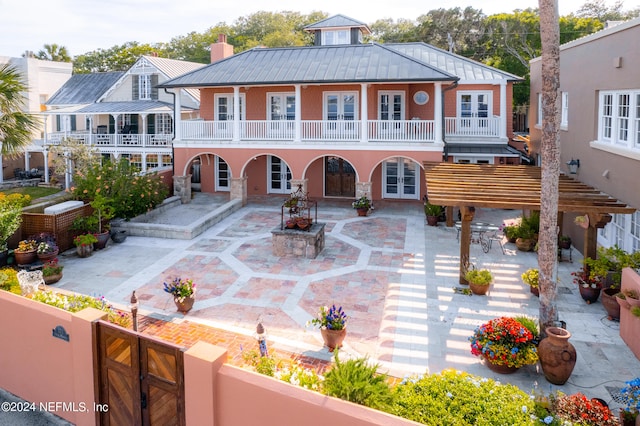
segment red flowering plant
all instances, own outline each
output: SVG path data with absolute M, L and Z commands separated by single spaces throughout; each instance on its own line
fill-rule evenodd
M 502 365 L 518 368 L 528 364 L 535 364 L 538 360 L 538 356 L 535 341 L 535 335 L 530 329 L 514 318 L 506 317 L 500 317 L 491 320 L 475 329 L 474 334 L 468 339 L 471 343 L 471 353 L 476 356 L 483 356 L 487 361 L 497 365 Z
M 562 420 L 573 424 L 606 426 L 619 424 L 617 417 L 612 414 L 609 408 L 597 400 L 587 398 L 583 393 L 577 393 L 569 395 L 559 393 L 556 395 L 551 395 L 551 410 L 556 416 Z
M 593 276 L 584 268 L 573 272 L 570 274 L 574 277 L 573 282 L 578 285 L 587 288 L 591 288 L 595 289 L 602 288 L 602 282 L 600 276 Z

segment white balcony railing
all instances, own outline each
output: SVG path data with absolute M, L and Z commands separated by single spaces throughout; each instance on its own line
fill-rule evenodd
M 471 118 L 445 118 L 445 132 L 446 136 L 487 137 L 500 137 L 500 117 L 482 118 L 469 117 Z
M 85 144 L 92 145 L 98 147 L 127 147 L 154 148 L 171 147 L 172 135 L 168 134 L 91 134 L 84 132 L 57 132 L 47 134 L 47 144 L 56 145 L 66 138 L 78 140 Z
M 435 141 L 434 130 L 434 122 L 425 120 L 398 120 L 394 121 L 384 120 L 368 121 L 368 131 L 369 139 L 373 141 L 406 141 L 429 142 Z

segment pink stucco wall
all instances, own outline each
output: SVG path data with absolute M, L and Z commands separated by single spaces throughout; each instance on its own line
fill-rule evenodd
M 94 394 L 92 336 L 91 322 L 104 316 L 104 312 L 88 308 L 77 315 L 3 291 L 0 291 L 0 340 L 3 344 L 0 354 L 0 387 L 28 401 L 36 403 L 36 409 L 40 408 L 40 403 L 46 404 L 59 416 L 77 425 L 95 425 L 95 414 L 93 410 Z M 52 330 L 57 326 L 62 326 L 69 335 L 69 342 L 52 337 Z M 54 403 L 67 403 L 67 408 L 56 410 Z M 80 404 L 84 404 L 88 409 L 83 412 Z
M 620 335 L 638 359 L 640 359 L 640 318 L 632 314 L 630 310 L 621 307 L 620 318 Z M 630 268 L 624 268 L 622 275 L 622 282 L 621 286 L 622 290 L 630 289 L 634 289 L 640 293 L 640 275 L 634 270 Z

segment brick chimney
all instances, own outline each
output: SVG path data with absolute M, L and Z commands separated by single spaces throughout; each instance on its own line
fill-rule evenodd
M 217 43 L 210 44 L 211 54 L 211 63 L 218 61 L 233 55 L 233 46 L 227 43 L 227 38 L 226 34 L 219 34 Z

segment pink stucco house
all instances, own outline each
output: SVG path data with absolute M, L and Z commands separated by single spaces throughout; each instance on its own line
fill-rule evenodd
M 229 191 L 234 199 L 255 195 L 288 194 L 300 184 L 315 198 L 330 197 L 352 198 L 366 195 L 374 199 L 419 199 L 426 193 L 421 168 L 424 161 L 450 161 L 462 163 L 520 164 L 521 153 L 509 145 L 512 136 L 512 86 L 522 78 L 420 42 L 392 44 L 363 43 L 363 39 L 370 31 L 366 24 L 338 14 L 305 28 L 315 36 L 315 45 L 307 47 L 255 48 L 235 55 L 224 34 L 211 47 L 211 64 L 158 84 L 160 88 L 175 93 L 174 110 L 180 111 L 184 91 L 200 91 L 200 117 L 191 120 L 176 114 L 173 147 L 174 174 L 205 192 Z

